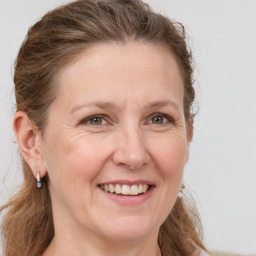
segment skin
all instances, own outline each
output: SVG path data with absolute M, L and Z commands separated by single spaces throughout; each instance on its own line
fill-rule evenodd
M 192 123 L 186 126 L 183 107 L 183 82 L 177 62 L 171 53 L 165 48 L 148 43 L 130 42 L 125 44 L 112 43 L 95 45 L 80 55 L 78 59 L 61 70 L 58 78 L 60 86 L 57 98 L 50 107 L 47 125 L 44 136 L 30 123 L 25 112 L 17 112 L 14 121 L 14 130 L 23 156 L 30 166 L 35 177 L 39 169 L 41 177 L 48 174 L 50 192 L 52 200 L 55 232 L 55 237 L 43 256 L 58 255 L 123 255 L 128 256 L 133 255 L 160 255 L 157 240 L 159 229 L 173 207 L 180 187 L 184 167 L 188 159 L 188 150 L 192 135 Z M 151 182 L 154 188 L 148 199 L 138 205 L 123 205 L 108 198 L 97 185 L 113 180 L 146 180 Z

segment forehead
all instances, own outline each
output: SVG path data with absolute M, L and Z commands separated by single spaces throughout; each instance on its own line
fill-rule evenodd
M 77 59 L 61 70 L 59 77 L 58 76 L 60 87 L 59 92 L 57 97 L 67 101 L 76 99 L 78 101 L 83 98 L 97 98 L 94 100 L 99 100 L 103 97 L 108 97 L 114 99 L 118 97 L 122 102 L 126 96 L 132 95 L 136 98 L 146 98 L 150 100 L 155 97 L 166 97 L 166 94 L 179 100 L 183 101 L 183 82 L 180 70 L 176 61 L 171 52 L 166 48 L 162 46 L 149 43 L 135 42 L 130 42 L 124 44 L 110 43 L 94 45 L 84 52 L 79 55 Z

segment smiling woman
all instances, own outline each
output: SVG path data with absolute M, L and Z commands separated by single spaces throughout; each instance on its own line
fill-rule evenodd
M 14 130 L 23 160 L 24 182 L 22 189 L 1 209 L 8 209 L 3 222 L 4 251 L 6 256 L 23 255 L 43 256 L 60 255 L 116 255 L 133 256 L 205 255 L 205 248 L 199 235 L 200 225 L 197 215 L 186 207 L 183 196 L 177 197 L 182 185 L 183 169 L 188 160 L 189 148 L 193 133 L 193 114 L 190 109 L 194 99 L 194 90 L 192 86 L 191 56 L 186 46 L 184 30 L 180 24 L 174 24 L 167 18 L 155 13 L 145 4 L 140 1 L 105 0 L 99 1 L 79 0 L 57 9 L 47 14 L 30 29 L 17 58 L 14 81 L 16 93 L 17 111 L 14 117 Z

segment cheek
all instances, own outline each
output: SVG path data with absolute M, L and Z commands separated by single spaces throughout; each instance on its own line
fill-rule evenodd
M 185 166 L 187 160 L 188 150 L 186 139 L 182 137 L 173 137 L 169 138 L 167 137 L 161 140 L 158 140 L 158 143 L 154 146 L 152 150 L 153 152 L 152 154 L 155 160 L 155 162 L 158 166 L 158 168 L 161 172 L 162 175 L 166 177 L 169 176 L 169 177 L 181 174 L 182 176 L 184 166 Z
M 101 170 L 107 155 L 107 148 L 102 146 L 102 144 L 89 142 L 89 141 L 82 137 L 75 140 L 68 140 L 66 136 L 65 141 L 63 136 L 53 138 L 47 148 L 48 149 L 46 158 L 48 173 L 50 181 L 50 188 L 53 204 L 59 209 L 66 207 L 72 211 L 75 215 L 79 213 L 73 209 L 83 209 L 83 211 L 87 211 L 89 207 L 93 207 L 93 192 L 97 185 L 96 180 Z M 50 148 L 55 145 L 54 151 Z M 57 141 L 61 141 L 62 143 L 57 144 Z
M 157 169 L 161 178 L 159 184 L 161 188 L 162 198 L 161 202 L 165 211 L 163 211 L 163 219 L 165 219 L 173 207 L 177 197 L 182 179 L 184 167 L 186 163 L 187 159 L 187 143 L 186 139 L 182 136 L 166 136 L 166 137 L 158 141 L 154 148 L 155 164 L 157 165 Z
M 182 179 L 184 166 L 185 166 L 187 157 L 187 144 L 186 139 L 183 139 L 183 137 L 175 136 L 166 137 L 158 140 L 158 141 L 152 149 L 152 156 L 154 156 L 154 161 L 156 165 L 156 170 L 158 171 L 160 178 L 158 181 L 159 189 L 160 196 L 158 196 L 158 209 L 162 209 L 159 212 L 160 219 L 159 223 L 163 223 L 173 208 L 176 201 Z
M 108 149 L 107 145 L 103 146 L 102 143 L 96 143 L 87 139 L 89 137 L 77 136 L 70 137 L 65 135 L 61 136 L 56 136 L 51 136 L 51 139 L 46 148 L 45 156 L 47 168 L 51 181 L 57 186 L 62 185 L 60 183 L 68 182 L 70 190 L 74 186 L 77 190 L 83 187 L 85 190 L 84 186 L 80 186 L 78 184 L 92 183 L 99 173 L 101 169 L 102 165 L 107 157 L 107 153 Z

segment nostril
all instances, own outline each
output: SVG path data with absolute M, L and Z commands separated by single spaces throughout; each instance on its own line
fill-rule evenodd
M 123 166 L 132 170 L 134 170 L 142 168 L 150 159 L 149 155 L 147 152 L 144 141 L 142 135 L 139 135 L 138 132 L 136 134 L 132 133 L 131 128 L 128 135 L 125 131 L 119 139 L 114 152 L 113 153 L 113 161 L 116 165 Z

